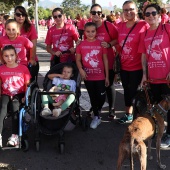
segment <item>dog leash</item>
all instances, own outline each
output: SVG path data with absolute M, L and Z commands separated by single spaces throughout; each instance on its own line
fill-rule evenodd
M 152 107 L 152 105 L 150 101 L 149 95 L 147 89 L 148 91 L 148 82 L 146 81 L 142 84 L 144 84 L 144 87 L 143 88 L 146 96 L 147 104 L 147 110 L 150 110 Z

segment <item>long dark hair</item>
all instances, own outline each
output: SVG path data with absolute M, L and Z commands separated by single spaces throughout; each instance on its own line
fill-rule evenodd
M 29 32 L 31 25 L 31 24 L 28 18 L 28 15 L 24 7 L 22 6 L 16 6 L 14 10 L 15 14 L 18 9 L 23 15 L 24 13 L 25 19 L 25 20 L 23 24 L 23 27 L 25 32 Z

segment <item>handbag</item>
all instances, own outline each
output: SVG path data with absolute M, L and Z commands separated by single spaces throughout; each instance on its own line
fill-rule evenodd
M 117 74 L 120 73 L 121 69 L 121 54 L 118 54 L 117 54 L 115 58 L 114 68 L 114 72 Z M 127 35 L 122 46 L 122 49 L 121 53 L 122 53 L 123 49 L 124 46 L 129 35 L 132 31 L 138 22 L 139 21 L 135 22 L 135 23 Z

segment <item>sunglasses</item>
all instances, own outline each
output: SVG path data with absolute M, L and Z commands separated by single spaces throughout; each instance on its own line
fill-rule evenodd
M 16 13 L 14 14 L 18 17 L 22 16 L 23 17 L 27 16 L 26 15 L 21 13 Z
M 123 12 L 126 13 L 134 11 L 134 8 L 131 8 L 127 9 L 123 9 Z
M 53 16 L 54 19 L 61 18 L 62 16 L 62 14 L 57 15 Z
M 145 15 L 147 17 L 151 16 L 149 15 L 156 16 L 157 15 L 157 11 L 153 11 L 151 12 L 146 12 Z
M 96 15 L 96 13 L 99 15 L 103 14 L 102 13 L 102 11 L 91 11 L 92 16 L 93 15 Z

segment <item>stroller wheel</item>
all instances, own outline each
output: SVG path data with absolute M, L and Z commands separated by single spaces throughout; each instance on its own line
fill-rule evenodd
M 40 146 L 40 142 L 38 141 L 36 141 L 36 151 L 39 152 Z
M 64 147 L 65 147 L 63 143 L 60 143 L 59 146 L 60 154 L 63 154 L 64 152 Z
M 21 147 L 24 152 L 28 151 L 29 147 L 28 140 L 25 139 L 21 141 Z

